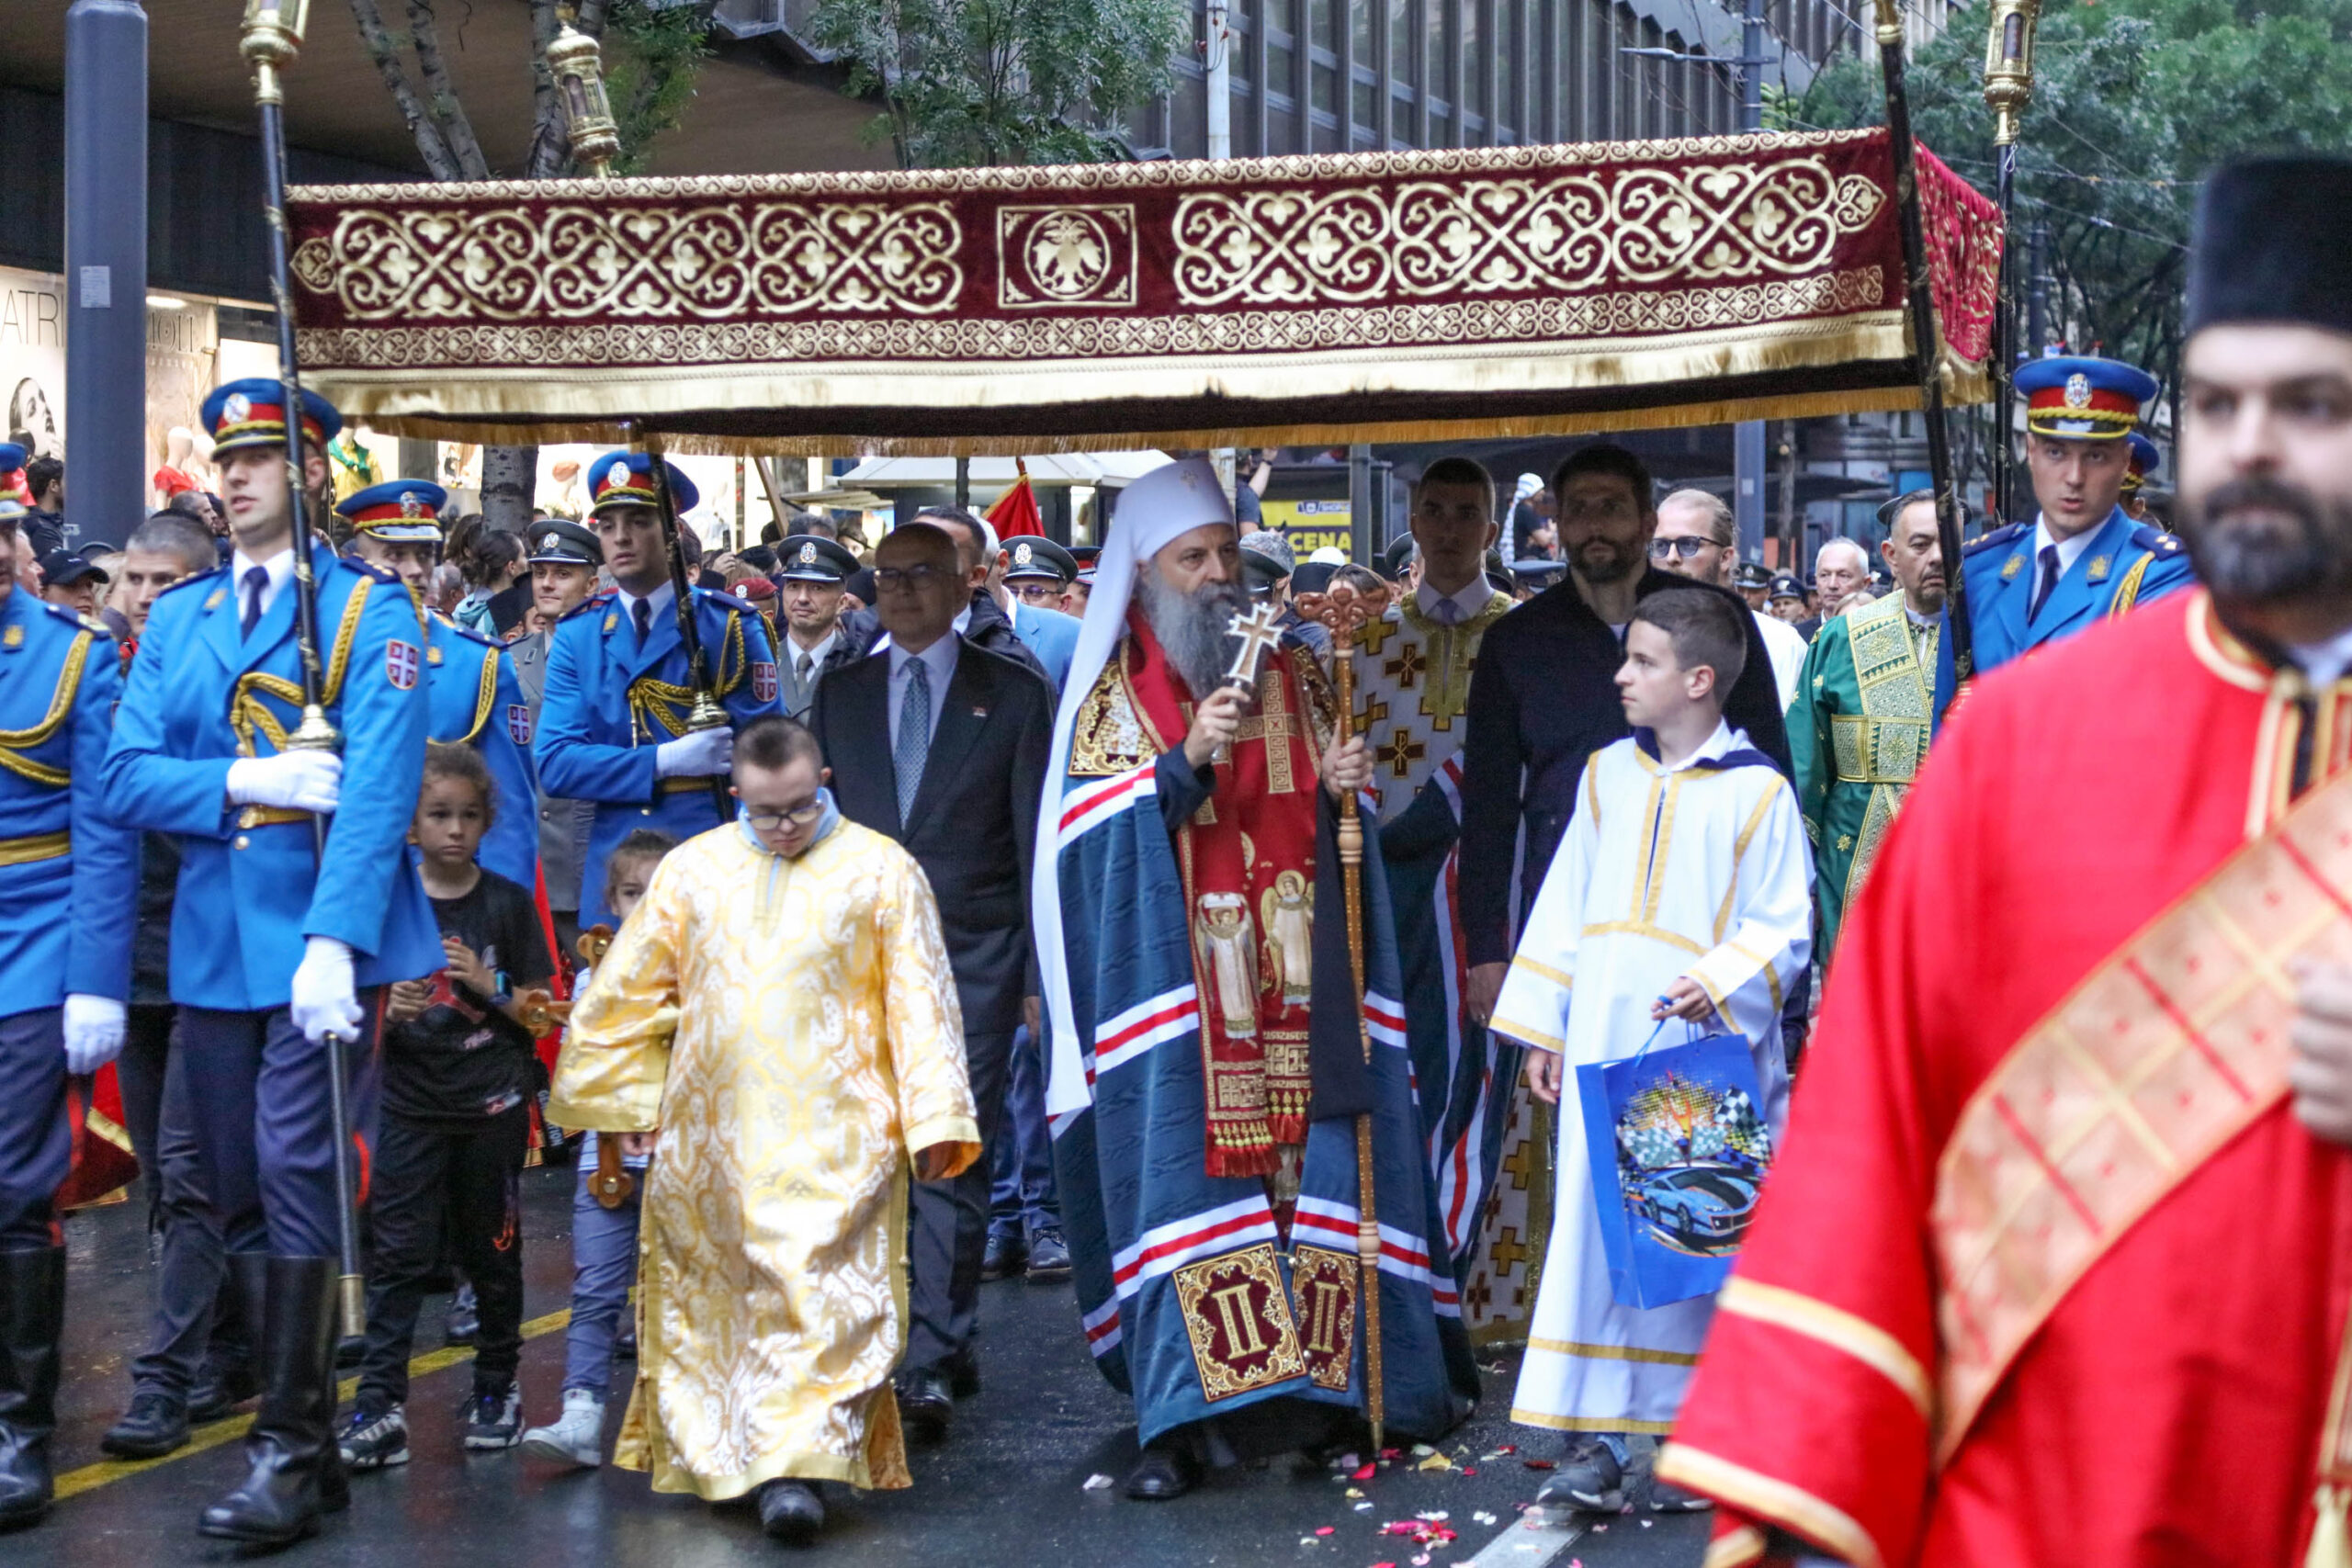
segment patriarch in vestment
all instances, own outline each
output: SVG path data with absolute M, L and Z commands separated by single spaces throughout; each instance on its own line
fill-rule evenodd
M 2220 169 L 2204 185 L 2190 253 L 2179 453 L 2180 525 L 2202 583 L 1993 672 L 1962 698 L 1847 920 L 1789 1136 L 1659 1472 L 1721 1503 L 1711 1565 L 1827 1557 L 1857 1565 L 2065 1564 L 2070 1568 L 2177 1568 L 2224 1562 L 2344 1568 L 2352 1437 L 2346 1311 L 2352 1292 L 2352 289 L 2340 218 L 2352 197 L 2352 162 L 2293 157 Z
M 910 1485 L 890 1375 L 905 1344 L 904 1230 L 910 1161 L 924 1180 L 958 1174 L 981 1150 L 964 1056 L 960 1010 L 933 894 L 915 861 L 888 838 L 843 818 L 833 805 L 815 740 L 798 723 L 773 715 L 744 728 L 734 741 L 738 819 L 690 840 L 666 857 L 579 1002 L 555 1078 L 549 1115 L 567 1127 L 662 1134 L 643 1201 L 637 1381 L 615 1460 L 651 1472 L 654 1488 L 718 1500 L 755 1492 L 770 1534 L 803 1540 L 822 1522 L 814 1481 L 897 1489 Z
M 1355 1430 L 1347 1417 L 1370 1413 L 1358 1217 L 1357 1116 L 1371 1117 L 1385 1416 L 1391 1430 L 1434 1437 L 1460 1420 L 1476 1387 L 1438 1224 L 1422 1128 L 1412 1095 L 1395 944 L 1376 848 L 1368 843 L 1363 882 L 1364 994 L 1353 987 L 1335 832 L 1339 801 L 1368 782 L 1365 747 L 1340 734 L 1335 701 L 1313 653 L 1290 637 L 1250 660 L 1254 689 L 1227 684 L 1228 629 L 1248 608 L 1230 505 L 1205 460 L 1159 468 L 1124 491 L 1064 693 L 1038 838 L 1032 917 L 1052 1026 L 1047 1110 L 1083 1329 L 1101 1371 L 1136 1402 L 1144 1456 L 1125 1489 L 1132 1498 L 1172 1498 L 1189 1488 L 1201 1464 L 1315 1444 Z

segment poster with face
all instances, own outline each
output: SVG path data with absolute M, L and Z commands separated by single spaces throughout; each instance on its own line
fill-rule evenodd
M 63 450 L 66 296 L 61 276 L 0 267 L 0 438 L 25 445 L 30 457 L 62 457 Z

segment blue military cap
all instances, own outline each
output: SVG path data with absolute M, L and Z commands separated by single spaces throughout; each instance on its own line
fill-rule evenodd
M 2146 480 L 2157 471 L 2161 465 L 2161 454 L 2154 443 L 2144 434 L 2134 431 L 2129 437 L 2130 448 L 2129 468 L 2122 488 L 2122 493 L 2131 494 L 2139 491 Z
M 2131 434 L 2139 423 L 2142 406 L 2155 397 L 2160 386 L 2154 377 L 2133 366 L 2099 357 L 2052 355 L 2030 362 L 2018 369 L 2014 380 L 2017 392 L 2027 400 L 2027 428 L 2030 434 L 2078 440 L 2122 440 Z
M 602 543 L 590 528 L 565 519 L 543 519 L 533 523 L 529 536 L 530 545 L 527 559 L 530 564 L 603 565 Z
M 27 447 L 21 444 L 10 442 L 0 442 L 0 476 L 13 475 L 22 470 L 28 461 L 29 454 Z
M 258 446 L 285 446 L 286 429 L 282 383 L 273 378 L 254 378 L 228 383 L 215 389 L 202 403 L 199 417 L 214 443 L 214 455 Z M 343 428 L 340 414 L 316 393 L 303 389 L 303 434 L 310 446 L 320 447 Z
M 593 511 L 600 512 L 611 505 L 658 505 L 649 454 L 614 450 L 596 457 L 588 472 L 588 487 Z M 664 464 L 675 510 L 681 516 L 699 502 L 698 490 L 682 470 L 665 459 Z
M 0 493 L 0 526 L 13 528 L 30 513 L 30 510 L 12 494 Z
M 1009 558 L 1004 576 L 1007 581 L 1025 579 L 1050 580 L 1066 586 L 1078 576 L 1078 563 L 1067 549 L 1048 539 L 1032 536 L 1013 537 L 1006 547 Z
M 855 554 L 834 541 L 812 534 L 790 537 L 777 547 L 781 569 L 777 574 L 782 580 L 842 584 L 859 570 L 860 563 Z
M 353 524 L 356 531 L 387 542 L 439 542 L 443 536 L 437 515 L 448 498 L 446 491 L 439 485 L 424 480 L 398 479 L 374 485 L 353 493 L 336 505 L 335 512 Z

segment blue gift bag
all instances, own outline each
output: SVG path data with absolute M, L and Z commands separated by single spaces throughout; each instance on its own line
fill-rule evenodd
M 1613 1296 L 1623 1306 L 1652 1308 L 1719 1291 L 1745 1236 L 1771 1155 L 1770 1133 L 1760 1111 L 1760 1089 L 1747 1042 L 1736 1033 L 1697 1034 L 1677 1045 L 1657 1046 L 1662 1022 L 1634 1057 L 1576 1067 L 1588 1156 Z

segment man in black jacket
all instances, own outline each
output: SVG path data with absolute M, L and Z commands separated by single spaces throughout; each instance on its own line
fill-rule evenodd
M 1036 995 L 1027 919 L 1029 875 L 1054 723 L 1054 693 L 1043 675 L 956 635 L 954 625 L 967 597 L 954 540 L 944 529 L 917 522 L 893 531 L 876 550 L 877 614 L 890 641 L 886 651 L 826 672 L 819 682 L 809 724 L 833 770 L 835 797 L 845 817 L 899 840 L 919 862 L 935 894 L 961 1005 L 970 1079 L 984 1145 L 998 1134 L 1012 1034 L 1024 1023 L 1035 1031 Z M 911 1201 L 909 1339 L 898 1393 L 903 1416 L 919 1435 L 943 1435 L 952 1414 L 952 1395 L 978 1391 L 971 1344 L 990 1198 L 990 1169 L 984 1160 L 948 1181 L 917 1184 Z
M 914 520 L 947 533 L 955 542 L 959 570 L 967 590 L 967 599 L 961 604 L 953 628 L 964 642 L 1023 664 L 1051 682 L 1051 676 L 1043 662 L 1017 634 L 1012 622 L 989 591 L 988 580 L 995 563 L 981 520 L 962 506 L 935 506 L 922 509 Z
M 1638 600 L 1660 589 L 1690 586 L 1690 580 L 1648 567 L 1648 545 L 1657 524 L 1651 476 L 1637 456 L 1614 445 L 1597 444 L 1573 453 L 1557 468 L 1551 486 L 1568 577 L 1508 615 L 1487 632 L 1468 694 L 1459 886 L 1470 974 L 1468 1009 L 1479 1022 L 1490 1016 L 1513 950 L 1515 928 L 1533 898 L 1575 808 L 1577 789 L 1590 754 L 1629 733 L 1614 682 L 1625 631 Z M 1749 658 L 1725 705 L 1724 720 L 1788 773 L 1788 746 L 1769 653 L 1748 616 L 1743 615 Z M 1524 861 L 1515 860 L 1524 826 Z

